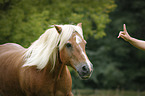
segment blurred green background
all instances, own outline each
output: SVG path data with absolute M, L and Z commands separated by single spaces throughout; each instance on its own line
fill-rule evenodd
M 79 78 L 76 72 L 70 69 L 72 75 L 73 83 L 73 87 L 74 93 L 78 91 L 75 90 L 87 90 L 85 89 L 94 90 L 132 90 L 138 92 L 145 90 L 145 52 L 137 49 L 128 43 L 121 39 L 117 39 L 118 34 L 120 30 L 123 30 L 123 24 L 127 24 L 127 29 L 130 35 L 135 38 L 145 40 L 145 0 L 0 0 L 0 44 L 11 42 L 17 43 L 27 48 L 33 42 L 47 29 L 49 28 L 49 25 L 58 24 L 76 24 L 82 22 L 83 24 L 83 29 L 85 38 L 88 42 L 86 48 L 87 53 L 90 60 L 93 63 L 94 69 L 93 73 L 90 79 L 84 81 Z M 134 96 L 132 95 L 109 95 L 112 96 Z M 110 96 L 108 95 L 98 95 L 101 96 Z M 133 95 L 136 96 L 144 96 L 142 95 Z

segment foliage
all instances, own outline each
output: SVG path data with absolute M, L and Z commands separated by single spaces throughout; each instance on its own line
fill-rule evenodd
M 75 24 L 81 22 L 83 23 L 83 27 L 85 35 L 85 37 L 88 37 L 88 35 L 91 35 L 97 38 L 99 38 L 105 36 L 105 34 L 104 30 L 106 26 L 106 25 L 110 20 L 108 14 L 108 13 L 112 11 L 116 6 L 114 3 L 114 0 L 64 0 L 1 0 L 0 3 L 0 43 L 13 42 L 15 42 L 27 47 L 42 34 L 45 30 L 49 28 L 48 26 L 54 24 Z

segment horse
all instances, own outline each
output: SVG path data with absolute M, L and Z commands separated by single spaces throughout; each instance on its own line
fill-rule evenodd
M 51 28 L 47 29 L 42 35 L 27 48 L 22 47 L 22 46 L 15 43 L 8 43 L 0 45 L 0 94 L 3 96 L 73 96 L 72 89 L 71 90 L 72 85 L 72 81 L 71 76 L 69 70 L 67 66 L 71 67 L 79 74 L 80 78 L 84 79 L 88 79 L 91 75 L 93 70 L 93 66 L 86 54 L 85 49 L 86 41 L 84 40 L 82 28 L 82 23 L 78 23 L 77 25 L 55 25 Z

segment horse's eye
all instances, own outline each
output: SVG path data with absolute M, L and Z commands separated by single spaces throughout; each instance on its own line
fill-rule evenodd
M 72 47 L 71 43 L 67 43 L 66 46 L 66 47 L 71 48 Z

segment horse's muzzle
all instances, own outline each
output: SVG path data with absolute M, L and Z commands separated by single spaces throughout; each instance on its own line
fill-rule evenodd
M 90 62 L 90 64 L 88 64 L 82 63 L 84 64 L 79 64 L 79 67 L 78 65 L 76 69 L 79 75 L 82 79 L 86 79 L 90 78 L 91 75 L 93 71 L 93 66 Z

